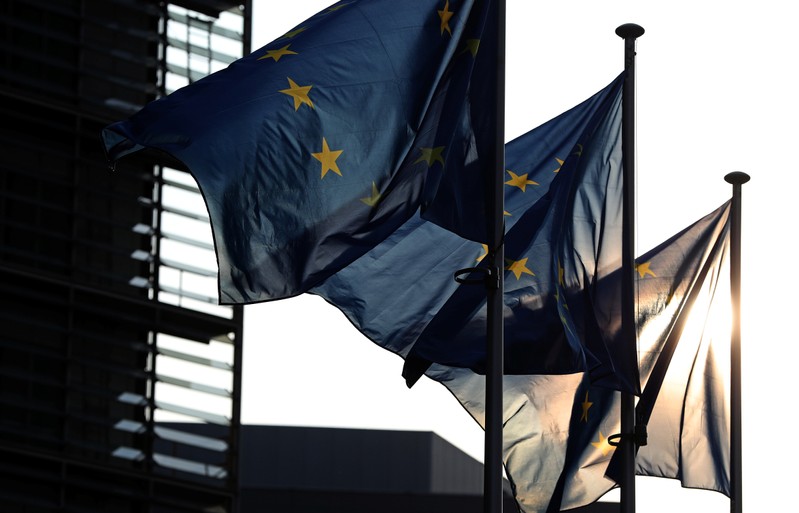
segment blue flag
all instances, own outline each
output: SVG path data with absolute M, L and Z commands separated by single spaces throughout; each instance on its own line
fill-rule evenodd
M 364 254 L 421 209 L 429 218 L 465 236 L 485 241 L 484 182 L 489 173 L 495 134 L 488 115 L 495 84 L 496 41 L 491 0 L 344 0 L 289 30 L 285 35 L 220 71 L 152 103 L 127 120 L 108 126 L 101 135 L 111 161 L 145 148 L 164 151 L 184 164 L 195 178 L 203 194 L 210 215 L 220 271 L 220 302 L 243 303 L 283 298 L 302 293 Z
M 593 295 L 608 294 L 603 277 L 619 267 L 621 242 L 621 178 L 620 107 L 622 76 L 610 85 L 585 102 L 507 145 L 506 150 L 506 272 L 505 317 L 506 374 L 571 373 L 591 368 L 597 380 L 615 388 L 633 389 L 638 379 L 634 345 L 622 343 L 612 336 L 616 328 L 605 318 L 604 305 L 592 306 Z M 453 279 L 454 270 L 479 265 L 486 247 L 458 238 L 416 216 L 380 245 L 312 290 L 340 308 L 363 333 L 379 344 L 406 358 L 405 376 L 411 385 L 434 362 L 483 372 L 485 364 L 485 291 L 482 286 L 458 285 Z
M 640 449 L 636 461 L 636 474 L 680 479 L 684 486 L 719 491 L 729 495 L 728 469 L 729 445 L 729 398 L 725 389 L 729 379 L 729 322 L 723 323 L 725 309 L 729 320 L 729 271 L 727 264 L 729 207 L 728 203 L 637 260 L 638 332 L 641 355 L 641 372 L 645 387 L 636 410 L 638 422 L 648 423 L 649 443 Z M 620 401 L 618 393 L 594 385 L 584 378 L 576 390 L 568 431 L 564 469 L 555 488 L 549 511 L 560 511 L 593 502 L 616 485 L 615 448 L 607 442 L 609 436 L 620 431 Z
M 718 491 L 730 497 L 730 393 L 732 312 L 730 282 L 730 207 L 728 203 L 705 219 L 706 226 L 704 264 L 690 290 L 684 294 L 692 302 L 681 309 L 666 338 L 658 337 L 656 345 L 643 345 L 641 372 L 645 372 L 646 384 L 636 410 L 636 416 L 648 421 L 648 445 L 640 448 L 636 458 L 636 474 L 679 479 L 684 487 Z M 684 277 L 694 271 L 703 257 L 696 248 L 684 247 L 672 253 L 673 262 L 679 262 L 679 255 L 683 254 L 683 263 L 679 268 L 673 267 L 671 272 Z M 659 333 L 655 322 L 643 325 L 655 334 Z M 648 332 L 642 331 L 641 342 L 649 343 Z M 647 268 L 654 278 L 655 270 Z
M 728 494 L 729 452 L 729 316 L 728 271 L 727 264 L 729 202 L 637 260 L 638 332 L 641 355 L 641 373 L 646 395 L 659 362 L 668 345 L 676 340 L 676 349 L 650 413 L 648 445 L 639 449 L 636 474 L 680 479 L 683 486 L 713 490 Z M 593 384 L 588 373 L 565 375 L 529 375 L 503 376 L 503 441 L 504 464 L 520 508 L 526 513 L 560 511 L 591 504 L 618 484 L 605 474 L 616 450 L 607 439 L 620 431 L 620 392 Z M 483 423 L 485 408 L 485 377 L 466 369 L 433 364 L 426 374 L 446 386 L 478 422 Z M 607 280 L 620 288 L 620 273 L 612 273 Z
M 616 269 L 621 259 L 622 216 L 621 77 L 604 91 L 604 97 L 595 115 L 581 126 L 582 132 L 570 150 L 546 194 L 516 214 L 517 220 L 507 231 L 505 238 L 506 264 L 504 306 L 506 374 L 563 374 L 588 369 L 596 382 L 602 382 L 612 388 L 639 393 L 634 341 L 626 344 L 616 337 L 619 297 L 608 297 L 608 292 L 603 278 Z M 412 381 L 432 362 L 484 372 L 486 365 L 486 299 L 483 287 L 461 286 L 425 328 L 406 359 L 405 376 Z M 522 179 L 510 178 L 512 195 L 523 185 Z M 513 165 L 512 152 L 508 151 L 508 163 Z M 604 301 L 596 301 L 597 296 L 604 296 Z

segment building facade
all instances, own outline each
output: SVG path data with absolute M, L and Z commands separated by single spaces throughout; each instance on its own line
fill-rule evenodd
M 242 309 L 217 306 L 216 265 L 205 205 L 190 175 L 152 155 L 130 157 L 110 171 L 98 135 L 105 125 L 124 118 L 156 98 L 229 64 L 249 50 L 250 1 L 209 0 L 162 2 L 138 0 L 2 0 L 0 8 L 0 323 L 0 510 L 18 512 L 233 512 L 236 505 L 242 330 Z M 204 436 L 165 425 L 168 421 L 214 425 L 213 435 Z M 166 441 L 171 448 L 192 447 L 191 456 L 161 450 Z

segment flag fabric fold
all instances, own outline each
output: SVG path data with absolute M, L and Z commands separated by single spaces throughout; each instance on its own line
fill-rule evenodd
M 220 272 L 220 302 L 247 303 L 282 298 L 302 293 L 371 249 L 421 209 L 430 220 L 475 240 L 485 240 L 485 181 L 495 133 L 488 120 L 486 95 L 494 94 L 494 74 L 487 72 L 495 60 L 491 0 L 418 0 L 410 3 L 387 0 L 347 0 L 322 11 L 259 50 L 221 70 L 152 103 L 128 119 L 106 127 L 101 134 L 110 161 L 143 149 L 162 151 L 186 165 L 201 189 L 211 220 Z
M 730 346 L 732 322 L 729 257 L 730 248 L 729 205 L 718 211 L 719 223 L 724 222 L 715 233 L 716 245 L 707 257 L 704 281 L 694 295 L 690 311 L 682 312 L 679 338 L 674 339 L 675 329 L 671 330 L 664 346 L 642 346 L 642 371 L 649 373 L 647 386 L 636 410 L 637 415 L 648 420 L 649 444 L 639 449 L 636 459 L 636 474 L 679 479 L 684 487 L 718 491 L 731 497 L 730 478 Z M 667 352 L 671 355 L 663 376 L 649 390 L 656 366 Z M 682 249 L 686 263 L 696 257 L 686 249 Z
M 636 474 L 682 479 L 683 485 L 728 493 L 727 396 L 724 335 L 712 335 L 706 328 L 725 305 L 724 294 L 729 205 L 725 205 L 636 260 L 636 278 L 641 379 L 646 386 L 671 336 L 678 336 L 677 349 L 651 413 L 649 444 L 639 451 Z M 617 484 L 605 475 L 615 450 L 607 438 L 620 430 L 619 393 L 588 372 L 556 375 L 505 375 L 503 418 L 504 464 L 520 508 L 526 513 L 567 510 L 594 502 Z M 435 295 L 444 287 L 453 290 L 450 262 L 465 261 L 464 252 L 481 253 L 475 244 L 463 241 L 416 217 L 372 252 L 312 290 L 340 308 L 363 333 L 379 344 L 407 358 L 416 337 L 446 301 Z M 484 423 L 486 377 L 468 368 L 431 364 L 425 375 L 445 385 L 479 423 Z M 621 286 L 620 261 L 615 269 L 603 276 L 597 302 L 617 301 Z M 509 156 L 533 141 L 549 140 L 548 123 L 508 145 Z M 419 264 L 425 272 L 412 281 L 408 276 L 416 276 L 412 257 L 429 256 L 430 260 Z M 531 325 L 515 321 L 505 331 L 527 329 Z M 406 304 L 419 301 L 419 308 L 408 309 Z M 375 271 L 376 289 L 367 270 Z M 576 108 L 594 112 L 589 103 Z M 619 336 L 618 331 L 608 330 L 609 336 Z M 556 124 L 565 120 L 561 117 L 549 122 Z
M 578 106 L 506 145 L 506 256 L 505 328 L 506 374 L 556 373 L 563 374 L 590 369 L 610 387 L 631 387 L 637 380 L 634 346 L 607 348 L 605 342 L 618 342 L 602 331 L 590 299 L 604 288 L 602 277 L 618 267 L 621 223 L 620 101 L 622 80 L 621 75 L 607 87 Z M 485 290 L 482 286 L 460 285 L 453 280 L 453 271 L 480 264 L 486 246 L 463 240 L 416 216 L 375 248 L 311 290 L 342 310 L 355 326 L 376 343 L 406 358 L 406 378 L 413 383 L 433 362 L 485 372 Z M 619 364 L 625 352 L 634 364 Z M 586 330 L 593 335 L 585 345 Z
M 652 402 L 650 412 L 637 411 L 638 418 L 649 418 L 649 441 L 638 451 L 636 474 L 676 478 L 685 486 L 727 492 L 729 412 L 724 413 L 730 397 L 723 384 L 729 382 L 729 363 L 728 358 L 729 328 L 718 322 L 719 313 L 729 309 L 729 287 L 727 260 L 729 225 L 729 202 L 718 209 L 638 259 L 636 265 L 637 313 L 641 371 L 645 395 L 652 391 L 651 380 L 670 344 L 676 348 L 675 357 L 666 363 L 667 369 L 663 383 L 656 383 L 656 400 Z M 564 457 L 564 468 L 547 511 L 558 511 L 590 503 L 615 486 L 615 481 L 606 475 L 615 450 L 607 441 L 608 436 L 620 431 L 620 395 L 584 379 L 576 389 Z M 703 469 L 701 479 L 691 478 L 682 472 L 697 465 Z M 688 392 L 690 388 L 703 390 L 707 405 Z M 697 449 L 697 441 L 705 435 L 704 448 Z M 709 409 L 713 410 L 712 415 L 704 418 Z M 708 378 L 713 384 L 706 387 Z
M 639 393 L 635 343 L 625 344 L 614 334 L 618 329 L 616 311 L 605 311 L 609 306 L 619 304 L 606 290 L 604 277 L 618 267 L 620 260 L 622 211 L 621 83 L 621 77 L 608 88 L 597 113 L 582 126 L 582 132 L 566 156 L 546 194 L 516 214 L 518 219 L 505 235 L 505 374 L 561 374 L 589 369 L 595 382 L 601 382 L 612 388 Z M 406 376 L 412 382 L 424 367 L 420 361 L 468 368 L 485 373 L 485 337 L 481 328 L 486 322 L 485 291 L 482 287 L 460 286 L 440 309 L 416 341 L 406 361 Z M 521 179 L 510 178 L 509 188 L 524 186 Z M 416 366 L 416 375 L 411 374 L 408 362 Z M 605 297 L 603 302 L 594 301 L 600 295 Z M 516 164 L 507 157 L 510 169 Z

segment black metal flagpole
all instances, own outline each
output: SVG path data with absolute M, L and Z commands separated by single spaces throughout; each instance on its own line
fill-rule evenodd
M 730 507 L 731 513 L 742 513 L 742 462 L 741 457 L 742 447 L 741 424 L 741 351 L 740 310 L 741 282 L 741 193 L 742 185 L 750 180 L 750 176 L 742 172 L 731 172 L 725 176 L 725 180 L 733 186 L 733 191 L 731 211 L 730 265 L 732 316 L 731 349 L 731 415 L 730 448 L 730 476 L 731 500 Z
M 494 0 L 496 5 L 497 41 L 496 67 L 495 122 L 494 169 L 492 185 L 491 218 L 489 225 L 489 262 L 492 279 L 486 280 L 487 292 L 487 351 L 484 468 L 484 513 L 502 513 L 503 506 L 502 425 L 504 353 L 503 300 L 504 282 L 503 278 L 504 258 L 504 173 L 505 161 L 504 152 L 505 94 L 505 0 Z
M 623 24 L 616 29 L 616 34 L 625 40 L 625 78 L 622 103 L 623 193 L 622 290 L 621 307 L 622 333 L 625 338 L 632 341 L 636 339 L 634 282 L 635 264 L 635 90 L 635 41 L 645 32 L 641 26 L 634 24 Z M 621 393 L 621 439 L 618 446 L 622 461 L 620 509 L 621 513 L 635 513 L 635 465 L 636 441 L 634 437 L 635 429 L 635 396 L 629 393 Z

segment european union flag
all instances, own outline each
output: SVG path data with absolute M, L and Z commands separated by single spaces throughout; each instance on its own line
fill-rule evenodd
M 683 262 L 681 266 L 674 265 L 670 271 L 676 275 L 689 276 L 705 260 L 690 290 L 682 294 L 687 297 L 666 338 L 656 337 L 657 343 L 650 345 L 651 333 L 659 334 L 656 321 L 644 324 L 649 331 L 642 331 L 642 369 L 647 382 L 636 408 L 636 416 L 648 423 L 648 445 L 640 448 L 636 458 L 636 474 L 679 479 L 683 487 L 712 490 L 731 496 L 730 477 L 730 393 L 732 308 L 730 298 L 730 205 L 726 204 L 704 220 L 707 244 L 705 248 L 687 247 L 672 249 L 672 260 L 676 265 L 682 253 Z M 645 272 L 651 282 L 658 276 L 650 265 Z M 656 312 L 647 312 L 649 317 L 655 321 Z
M 621 366 L 612 358 L 633 360 L 626 366 L 633 379 L 637 379 L 634 347 L 604 347 L 605 338 L 596 337 L 585 345 L 583 329 L 597 330 L 595 320 L 576 323 L 571 318 L 588 317 L 584 306 L 602 287 L 600 278 L 618 267 L 620 249 L 621 209 L 620 77 L 593 97 L 506 146 L 507 261 L 505 302 L 506 374 L 571 373 L 586 369 L 586 358 L 592 368 L 611 367 L 610 377 Z M 378 344 L 406 358 L 406 377 L 411 384 L 434 362 L 483 372 L 485 363 L 485 292 L 482 286 L 458 285 L 453 279 L 454 270 L 478 265 L 486 251 L 485 246 L 464 240 L 416 216 L 371 251 L 312 289 L 343 311 L 356 327 Z
M 725 385 L 729 380 L 729 271 L 728 266 L 729 208 L 726 204 L 637 260 L 638 330 L 641 358 L 640 368 L 645 387 L 636 409 L 637 422 L 648 423 L 648 444 L 640 448 L 636 461 L 636 474 L 681 479 L 683 486 L 720 491 L 729 495 L 729 400 Z M 578 390 L 569 430 L 565 467 L 549 511 L 557 511 L 592 502 L 614 486 L 617 471 L 614 447 L 608 443 L 607 437 L 620 431 L 620 395 L 584 380 Z
M 221 303 L 245 303 L 286 297 L 302 293 L 368 251 L 421 209 L 433 220 L 467 236 L 480 238 L 485 225 L 484 188 L 495 133 L 488 120 L 488 97 L 494 93 L 495 36 L 491 0 L 345 0 L 301 23 L 268 45 L 224 69 L 152 103 L 131 118 L 108 127 L 101 133 L 111 161 L 144 148 L 164 151 L 185 164 L 198 183 L 210 213 L 220 271 Z M 441 213 L 455 211 L 455 219 L 442 217 Z
M 677 347 L 651 412 L 648 445 L 639 449 L 636 474 L 680 479 L 683 486 L 728 492 L 729 452 L 729 398 L 727 387 L 729 376 L 729 317 L 725 331 L 713 332 L 712 328 L 724 326 L 725 310 L 729 313 L 727 254 L 729 227 L 729 202 L 717 210 L 637 259 L 638 327 L 644 395 L 648 393 L 658 362 L 670 343 Z M 605 474 L 616 450 L 607 438 L 620 432 L 620 392 L 593 383 L 588 373 L 565 375 L 517 375 L 504 377 L 503 448 L 505 467 L 521 510 L 527 513 L 554 512 L 591 504 L 618 484 Z M 485 416 L 485 377 L 466 369 L 432 365 L 426 375 L 444 384 L 479 423 Z M 612 273 L 606 280 L 620 289 L 620 273 Z
M 516 213 L 516 222 L 508 228 L 505 239 L 506 273 L 504 304 L 505 342 L 505 374 L 560 374 L 589 369 L 595 380 L 615 389 L 639 393 L 635 343 L 616 337 L 620 291 L 607 289 L 605 277 L 618 268 L 621 258 L 622 214 L 621 76 L 598 95 L 602 98 L 594 115 L 582 125 L 580 135 L 566 154 L 546 194 Z M 406 359 L 405 376 L 412 383 L 432 362 L 486 372 L 486 346 L 483 326 L 486 322 L 486 298 L 481 287 L 462 286 L 451 296 L 421 333 Z M 511 175 L 507 183 L 514 196 L 527 187 L 526 180 Z M 507 162 L 514 166 L 514 154 L 509 146 Z

